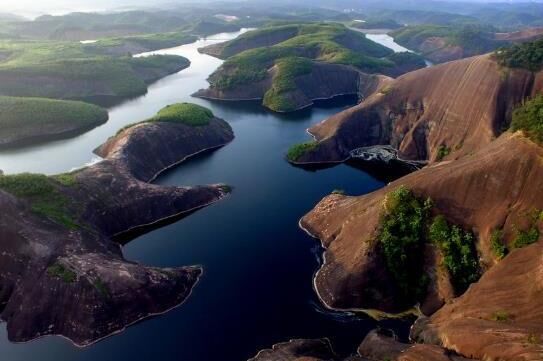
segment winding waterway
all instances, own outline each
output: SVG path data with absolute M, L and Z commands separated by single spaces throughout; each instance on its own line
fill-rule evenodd
M 290 145 L 307 139 L 306 128 L 353 104 L 355 99 L 339 99 L 293 115 L 279 115 L 267 111 L 255 103 L 219 103 L 191 98 L 190 94 L 206 85 L 207 77 L 222 61 L 197 53 L 199 47 L 233 38 L 240 33 L 216 35 L 196 43 L 162 51 L 158 53 L 183 55 L 191 60 L 192 67 L 153 84 L 146 95 L 111 109 L 108 123 L 76 138 L 0 153 L 0 168 L 9 173 L 27 171 L 51 174 L 66 171 L 93 161 L 92 150 L 124 125 L 147 118 L 167 104 L 182 101 L 190 101 L 210 107 L 216 115 L 228 121 L 235 131 L 236 140 L 222 149 L 196 157 L 158 179 L 157 184 L 186 185 L 224 182 L 234 186 L 231 196 L 180 221 L 137 238 L 124 247 L 125 258 L 150 265 L 161 266 L 200 265 L 204 266 L 204 276 L 186 303 L 166 314 L 131 326 L 124 332 L 84 349 L 75 348 L 66 340 L 56 337 L 48 337 L 26 344 L 8 343 L 4 324 L 0 332 L 0 352 L 4 361 L 115 360 L 207 361 L 211 360 L 242 361 L 256 354 L 258 350 L 294 338 L 329 337 L 340 351 L 352 351 L 376 322 L 365 317 L 325 311 L 320 305 L 312 288 L 312 277 L 318 266 L 321 250 L 317 243 L 298 228 L 298 220 L 323 197 L 335 189 L 344 189 L 348 194 L 361 195 L 380 188 L 385 184 L 369 174 L 346 165 L 315 171 L 308 171 L 290 166 L 283 158 Z M 409 326 L 407 322 L 387 321 L 381 325 L 405 334 Z

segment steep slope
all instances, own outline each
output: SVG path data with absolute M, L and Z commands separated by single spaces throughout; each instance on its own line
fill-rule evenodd
M 353 308 L 375 308 L 387 311 L 399 311 L 409 306 L 398 296 L 399 292 L 395 282 L 387 267 L 378 241 L 383 205 L 388 194 L 402 185 L 407 187 L 422 199 L 431 198 L 433 205 L 432 213 L 444 215 L 448 221 L 474 233 L 482 269 L 489 267 L 497 261 L 491 243 L 491 233 L 496 230 L 502 230 L 509 249 L 513 249 L 519 234 L 532 230 L 532 214 L 534 209 L 543 209 L 543 194 L 537 191 L 543 171 L 543 149 L 518 133 L 506 134 L 474 154 L 455 161 L 438 163 L 411 174 L 374 193 L 359 197 L 332 195 L 324 199 L 307 215 L 301 220 L 302 227 L 321 240 L 326 250 L 324 264 L 315 277 L 315 287 L 323 302 L 330 307 L 346 309 Z M 450 290 L 449 274 L 441 272 L 440 251 L 430 244 L 425 259 L 425 270 L 431 280 L 425 296 L 421 299 L 423 312 L 431 313 L 455 295 Z
M 511 69 L 499 66 L 490 54 L 453 62 L 409 73 L 391 82 L 359 105 L 333 116 L 308 130 L 318 141 L 312 148 L 293 161 L 297 163 L 339 162 L 348 158 L 351 151 L 357 148 L 378 145 L 391 145 L 399 150 L 399 157 L 411 160 L 430 160 L 452 159 L 469 154 L 492 141 L 509 122 L 512 109 L 524 99 L 541 89 L 541 73 L 534 74 L 525 69 Z
M 226 59 L 225 63 L 209 77 L 210 88 L 198 91 L 195 95 L 206 98 L 229 100 L 263 99 L 263 105 L 274 111 L 285 112 L 297 110 L 312 105 L 314 100 L 331 98 L 338 95 L 359 93 L 364 97 L 370 95 L 363 90 L 375 87 L 375 78 L 366 75 L 379 73 L 394 76 L 425 66 L 421 57 L 411 53 L 393 54 L 391 50 L 369 40 L 361 33 L 347 28 L 341 24 L 327 23 L 311 23 L 298 25 L 272 26 L 244 34 L 239 38 L 226 43 L 200 49 L 201 52 Z
M 183 121 L 161 119 L 136 125 L 122 131 L 99 151 L 106 159 L 94 165 L 69 174 L 63 174 L 52 177 L 28 174 L 0 176 L 0 245 L 2 261 L 0 265 L 0 302 L 4 305 L 1 316 L 7 323 L 9 340 L 21 342 L 47 335 L 63 335 L 78 345 L 85 346 L 124 329 L 128 325 L 148 317 L 168 311 L 186 300 L 201 273 L 200 267 L 158 268 L 147 267 L 125 260 L 114 236 L 133 230 L 159 225 L 161 221 L 175 218 L 220 200 L 229 192 L 228 187 L 221 185 L 186 187 L 162 187 L 147 183 L 164 169 L 174 166 L 198 152 L 219 147 L 233 139 L 233 133 L 227 123 L 211 116 L 206 125 L 188 125 Z

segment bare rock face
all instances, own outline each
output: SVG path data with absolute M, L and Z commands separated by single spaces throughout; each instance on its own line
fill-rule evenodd
M 541 360 L 543 356 L 542 340 L 543 330 L 543 300 L 541 296 L 543 291 L 543 245 L 539 242 L 528 247 L 514 251 L 489 271 L 461 297 L 446 305 L 430 318 L 420 320 L 413 328 L 412 336 L 421 342 L 439 344 L 465 356 L 485 360 Z
M 399 150 L 399 156 L 403 159 L 436 161 L 444 156 L 442 149 L 449 155 L 446 159 L 455 159 L 473 152 L 494 140 L 509 123 L 512 109 L 524 99 L 541 89 L 540 75 L 523 70 L 502 68 L 487 54 L 412 72 L 390 82 L 359 105 L 333 116 L 309 129 L 318 142 L 318 146 L 298 159 L 296 163 L 337 162 L 349 158 L 349 153 L 356 148 L 378 145 L 390 145 Z
M 276 344 L 270 349 L 260 351 L 255 357 L 248 361 L 331 361 L 336 360 L 336 356 L 332 349 L 331 345 L 327 339 L 319 339 L 317 340 L 292 340 L 288 342 Z
M 74 182 L 68 185 L 56 184 L 57 190 L 66 199 L 70 212 L 75 215 L 79 226 L 70 228 L 35 214 L 26 200 L 18 199 L 0 190 L 0 303 L 2 307 L 1 319 L 6 320 L 9 340 L 18 342 L 27 341 L 46 335 L 61 335 L 83 347 L 122 330 L 129 325 L 147 317 L 163 313 L 181 304 L 190 294 L 202 271 L 199 267 L 160 268 L 148 267 L 124 260 L 119 245 L 111 239 L 115 235 L 191 211 L 218 201 L 226 195 L 227 190 L 221 185 L 190 187 L 162 187 L 146 183 L 163 170 L 181 162 L 193 154 L 222 146 L 233 139 L 232 129 L 223 120 L 213 119 L 208 126 L 192 127 L 167 123 L 144 123 L 124 131 L 100 148 L 100 153 L 106 158 L 101 162 L 72 174 Z
M 409 344 L 401 343 L 393 337 L 385 334 L 382 330 L 373 330 L 367 335 L 358 349 L 356 354 L 348 357 L 340 357 L 334 353 L 328 339 L 310 340 L 292 340 L 288 342 L 274 345 L 272 349 L 260 351 L 256 357 L 249 360 L 250 361 L 348 361 L 468 361 L 468 359 L 459 356 L 438 346 L 433 345 L 413 344 Z
M 332 195 L 325 198 L 308 214 L 300 220 L 302 227 L 319 239 L 325 248 L 325 260 L 315 279 L 316 290 L 325 304 L 334 308 L 376 308 L 386 311 L 399 311 L 406 306 L 397 299 L 394 284 L 387 272 L 376 240 L 383 201 L 387 194 L 401 185 L 408 187 L 416 194 L 425 199 L 429 197 L 433 200 L 435 209 L 453 223 L 473 231 L 478 240 L 477 248 L 484 267 L 489 267 L 496 262 L 491 250 L 490 239 L 491 232 L 496 229 L 503 229 L 506 239 L 510 242 L 515 236 L 517 227 L 524 224 L 527 214 L 533 209 L 543 209 L 543 193 L 532 191 L 539 188 L 539 180 L 543 175 L 543 167 L 540 161 L 543 149 L 519 134 L 506 134 L 474 155 L 456 161 L 439 163 L 411 174 L 374 193 L 359 197 Z M 433 298 L 427 300 L 430 314 L 452 297 L 446 275 L 439 275 L 439 254 L 430 255 L 426 260 L 427 266 L 435 265 L 430 294 Z

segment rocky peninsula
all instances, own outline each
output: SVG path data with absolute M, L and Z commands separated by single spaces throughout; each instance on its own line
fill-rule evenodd
M 184 187 L 168 187 L 156 186 L 148 183 L 161 172 L 204 150 L 221 147 L 233 139 L 233 132 L 227 123 L 217 118 L 207 109 L 189 104 L 177 104 L 166 108 L 153 118 L 121 131 L 96 152 L 105 158 L 95 165 L 70 173 L 50 177 L 34 174 L 0 175 L 0 205 L 3 215 L 0 219 L 0 232 L 3 239 L 0 268 L 2 319 L 6 321 L 10 341 L 22 342 L 48 335 L 62 335 L 81 347 L 123 330 L 129 325 L 145 318 L 165 312 L 179 305 L 187 298 L 202 272 L 201 267 L 155 268 L 128 261 L 124 257 L 115 236 L 140 227 L 151 226 L 160 221 L 178 216 L 216 202 L 228 194 L 230 188 L 224 185 Z

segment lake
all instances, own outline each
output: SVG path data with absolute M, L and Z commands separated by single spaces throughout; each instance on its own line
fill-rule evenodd
M 204 275 L 185 304 L 164 315 L 141 322 L 116 335 L 87 348 L 79 349 L 60 337 L 48 337 L 25 344 L 8 343 L 4 324 L 0 332 L 0 347 L 3 361 L 118 360 L 205 361 L 214 360 L 243 361 L 275 343 L 295 338 L 329 337 L 340 352 L 353 352 L 367 332 L 376 327 L 378 323 L 364 316 L 326 311 L 320 304 L 312 288 L 312 278 L 318 267 L 322 251 L 318 242 L 299 229 L 297 221 L 321 199 L 335 189 L 341 189 L 352 195 L 361 195 L 381 188 L 384 184 L 380 178 L 344 164 L 316 171 L 308 171 L 292 166 L 283 158 L 290 145 L 309 139 L 305 131 L 310 126 L 354 104 L 356 99 L 346 97 L 322 103 L 312 109 L 288 115 L 275 114 L 252 102 L 221 103 L 192 98 L 189 94 L 207 86 L 206 77 L 221 64 L 220 60 L 198 53 L 197 48 L 236 37 L 239 33 L 215 35 L 191 44 L 154 53 L 183 55 L 191 60 L 191 67 L 152 85 L 146 95 L 111 108 L 109 122 L 79 137 L 20 149 L 0 152 L 0 168 L 9 173 L 27 171 L 51 174 L 66 171 L 95 161 L 92 150 L 123 126 L 152 116 L 165 105 L 187 100 L 209 107 L 218 116 L 229 121 L 237 138 L 224 148 L 198 156 L 161 176 L 156 183 L 167 185 L 192 185 L 224 182 L 234 187 L 233 193 L 226 199 L 175 223 L 134 239 L 123 248 L 127 259 L 155 266 L 203 265 Z M 409 327 L 408 321 L 385 321 L 378 324 L 391 329 L 405 337 Z

